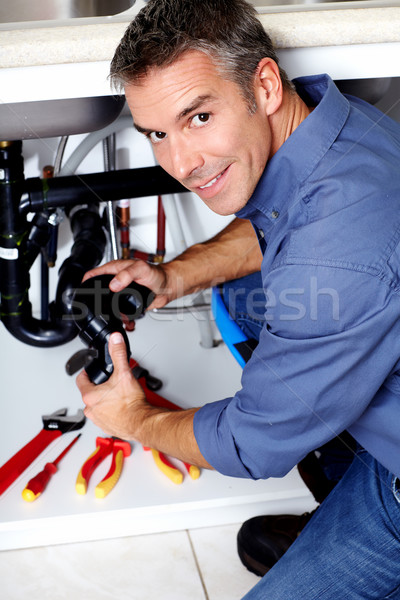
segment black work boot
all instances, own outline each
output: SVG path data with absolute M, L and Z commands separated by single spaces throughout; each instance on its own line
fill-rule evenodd
M 240 560 L 247 569 L 258 576 L 263 576 L 280 559 L 297 537 L 317 509 L 312 512 L 299 515 L 289 515 L 261 516 L 252 518 L 246 521 L 241 527 L 237 536 L 237 547 Z
M 257 575 L 262 576 L 281 558 L 303 529 L 315 511 L 298 515 L 286 515 L 262 516 L 251 518 L 243 524 L 237 535 L 237 547 L 240 560 L 247 569 Z M 319 505 L 333 488 L 335 484 L 326 478 L 319 462 L 314 453 L 309 453 L 298 465 L 298 472 L 305 483 L 312 493 L 316 501 Z
M 299 515 L 282 515 L 254 517 L 244 523 L 238 533 L 237 540 L 238 553 L 241 561 L 247 569 L 257 575 L 262 576 L 279 560 L 295 540 L 317 509 L 312 512 Z M 347 432 L 343 432 L 340 437 L 335 438 L 318 450 L 319 459 L 315 452 L 311 452 L 297 465 L 299 474 L 319 505 L 326 498 L 350 464 L 353 458 L 356 445 L 355 441 Z M 322 467 L 323 462 L 327 463 L 327 456 L 329 463 L 333 463 L 340 467 L 335 478 L 328 479 Z

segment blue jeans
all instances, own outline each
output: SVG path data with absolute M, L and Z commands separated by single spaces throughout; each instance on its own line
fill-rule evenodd
M 340 481 L 321 505 L 297 539 L 278 562 L 242 600 L 400 600 L 400 488 L 399 481 L 363 449 L 355 457 L 353 462 Z
M 333 442 L 319 449 L 318 454 L 322 469 L 327 478 L 337 484 L 320 506 L 300 535 L 281 559 L 242 600 L 400 600 L 400 481 L 389 472 L 364 450 L 359 450 L 356 455 Z M 248 337 L 258 339 L 263 324 L 262 287 L 260 273 L 226 283 L 223 287 L 223 298 L 230 314 Z
M 239 326 L 248 338 L 258 340 L 262 328 L 264 323 L 265 303 L 266 301 L 261 278 L 260 271 L 247 276 L 227 282 L 223 284 L 223 299 L 226 306 L 231 317 Z

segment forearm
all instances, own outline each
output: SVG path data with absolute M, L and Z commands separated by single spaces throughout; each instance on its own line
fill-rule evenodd
M 222 282 L 238 278 L 260 270 L 262 259 L 262 255 L 254 229 L 249 220 L 235 219 L 222 231 L 208 241 L 193 245 L 172 261 L 162 266 L 166 275 L 169 297 L 175 298 L 207 288 Z
M 212 467 L 205 459 L 200 451 L 193 432 L 193 420 L 195 413 L 200 409 L 194 408 L 177 411 L 154 407 L 148 405 L 142 407 L 140 414 L 136 414 L 135 438 L 144 446 L 154 448 L 160 451 L 194 465 L 205 468 L 212 469 Z

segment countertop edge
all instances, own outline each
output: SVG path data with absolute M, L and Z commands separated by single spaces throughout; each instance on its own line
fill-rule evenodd
M 259 14 L 260 21 L 269 33 L 276 48 L 280 49 L 396 42 L 400 41 L 400 7 L 381 7 L 379 8 L 367 8 L 288 12 Z M 48 65 L 110 61 L 117 46 L 131 18 L 128 14 L 125 19 L 120 19 L 116 22 L 48 27 L 42 27 L 0 30 L 0 68 L 13 68 Z

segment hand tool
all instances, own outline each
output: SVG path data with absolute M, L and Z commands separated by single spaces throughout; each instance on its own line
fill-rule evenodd
M 135 377 L 141 385 L 146 396 L 147 401 L 154 406 L 163 407 L 172 410 L 182 410 L 182 408 L 156 393 L 154 390 L 161 388 L 161 381 L 150 375 L 148 371 L 142 368 L 135 360 L 131 358 L 130 363 L 131 370 Z M 176 484 L 182 483 L 183 479 L 183 475 L 168 459 L 163 453 L 153 448 L 143 446 L 144 450 L 151 451 L 154 460 L 159 469 Z M 191 478 L 198 479 L 200 475 L 200 469 L 196 466 L 182 461 Z M 158 388 L 153 386 L 154 381 L 159 382 Z
M 73 440 L 53 462 L 46 463 L 43 470 L 30 480 L 22 493 L 22 496 L 25 501 L 30 502 L 34 501 L 45 489 L 52 475 L 57 472 L 57 465 L 77 441 L 82 434 L 78 434 Z
M 109 438 L 97 437 L 95 450 L 84 463 L 78 475 L 76 482 L 76 492 L 82 495 L 86 494 L 90 478 L 92 474 L 99 464 L 110 454 L 112 454 L 112 459 L 110 469 L 95 489 L 95 494 L 96 498 L 104 498 L 113 488 L 116 484 L 120 476 L 123 465 L 124 457 L 131 455 L 131 446 L 128 442 L 115 438 Z
M 144 378 L 145 383 L 147 388 L 153 391 L 158 391 L 162 386 L 162 381 L 155 377 L 150 374 L 149 371 L 140 366 L 134 359 L 130 359 L 130 367 L 134 376 L 138 380 Z
M 143 446 L 144 451 L 151 451 L 154 461 L 157 466 L 173 483 L 177 484 L 181 484 L 183 481 L 183 475 L 180 470 L 175 467 L 165 455 L 165 454 L 153 448 Z M 200 475 L 200 469 L 196 466 L 182 461 L 187 471 L 192 479 L 198 479 Z
M 42 452 L 49 444 L 64 433 L 81 429 L 86 420 L 82 409 L 78 410 L 77 415 L 67 416 L 67 409 L 63 408 L 49 415 L 42 417 L 43 425 L 43 429 L 0 468 L 0 495 L 9 487 Z

